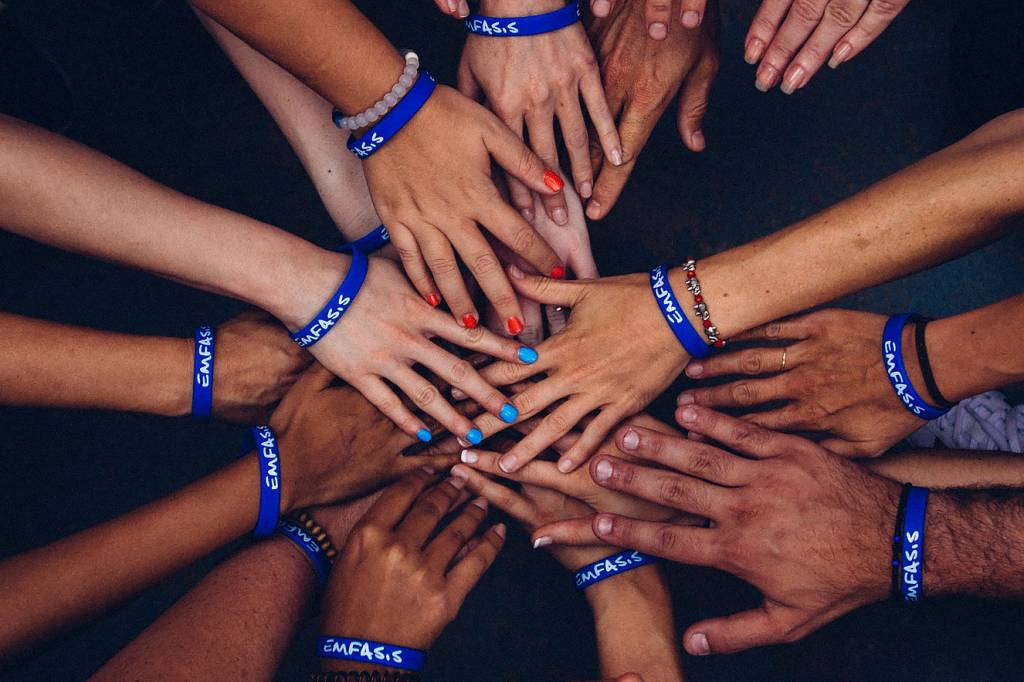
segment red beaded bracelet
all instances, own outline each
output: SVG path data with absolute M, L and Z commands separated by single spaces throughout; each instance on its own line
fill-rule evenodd
M 695 303 L 693 307 L 695 312 L 702 322 L 704 332 L 710 345 L 716 348 L 723 348 L 726 342 L 720 337 L 717 329 L 710 320 L 710 314 L 703 297 L 701 287 L 696 274 L 696 261 L 689 258 L 683 267 L 686 272 L 687 282 L 687 289 L 693 294 Z

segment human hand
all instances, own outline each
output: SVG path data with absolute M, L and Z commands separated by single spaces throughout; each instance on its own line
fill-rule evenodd
M 580 105 L 581 96 L 598 135 L 598 144 L 605 157 L 621 162 L 622 151 L 614 119 L 608 107 L 594 53 L 581 22 L 559 30 L 534 36 L 496 37 L 471 34 L 467 37 L 459 69 L 459 90 L 476 100 L 483 94 L 487 104 L 509 128 L 521 136 L 528 135 L 531 147 L 549 169 L 557 169 L 559 164 L 553 121 L 557 118 L 569 158 L 576 191 L 584 198 L 590 198 L 593 188 L 593 169 L 590 159 L 588 131 Z M 517 16 L 541 14 L 564 7 L 564 0 L 481 0 L 479 13 L 486 16 Z M 534 193 L 513 177 L 508 177 L 510 199 L 529 223 L 534 220 Z M 540 196 L 546 213 L 558 225 L 566 225 L 569 219 L 565 199 L 561 194 Z
M 672 0 L 645 0 L 645 17 L 648 35 L 655 40 L 662 40 L 667 36 L 670 24 L 674 17 Z M 707 0 L 680 0 L 677 11 L 681 25 L 686 28 L 696 28 L 702 21 Z M 590 0 L 591 12 L 595 17 L 606 18 L 612 9 L 612 5 L 622 0 Z
M 601 485 L 712 520 L 708 529 L 637 520 L 602 513 L 589 520 L 562 522 L 536 530 L 557 543 L 580 536 L 579 525 L 590 523 L 595 535 L 612 545 L 635 549 L 683 563 L 715 567 L 731 573 L 757 587 L 765 597 L 759 608 L 690 625 L 684 637 L 684 646 L 690 654 L 731 653 L 753 647 L 795 641 L 857 607 L 888 597 L 890 587 L 892 532 L 900 490 L 898 483 L 881 477 L 802 438 L 776 433 L 692 404 L 676 411 L 681 426 L 719 443 L 722 447 L 644 432 L 631 454 L 670 469 L 655 469 L 604 456 L 592 460 L 590 474 Z
M 491 161 L 541 195 L 554 196 L 562 189 L 563 181 L 554 171 L 546 170 L 538 157 L 488 110 L 450 88 L 439 85 L 414 118 L 390 142 L 363 162 L 373 204 L 388 230 L 411 282 L 424 299 L 436 306 L 444 296 L 454 317 L 467 327 L 474 327 L 480 318 L 467 289 L 456 259 L 457 252 L 513 335 L 522 330 L 522 317 L 513 290 L 477 223 L 542 273 L 557 273 L 564 268 L 553 251 L 522 216 L 504 201 L 491 176 Z
M 465 19 L 469 14 L 468 0 L 434 0 L 435 5 L 444 13 L 458 19 Z
M 881 34 L 910 0 L 763 0 L 753 19 L 745 41 L 745 60 L 750 64 L 761 63 L 757 70 L 756 87 L 762 91 L 767 91 L 781 81 L 781 90 L 788 95 L 805 86 L 827 60 L 832 69 L 856 56 Z
M 382 491 L 378 490 L 366 495 L 346 500 L 341 503 L 315 506 L 308 509 L 310 516 L 327 534 L 335 548 L 342 548 L 352 530 L 381 495 Z
M 463 492 L 464 480 L 452 477 L 423 492 L 436 477 L 420 469 L 389 487 L 357 525 L 335 563 L 324 600 L 322 627 L 325 634 L 361 638 L 424 650 L 431 646 L 447 624 L 455 618 L 467 594 L 492 564 L 504 542 L 505 526 L 499 523 L 477 537 L 473 537 L 487 513 L 486 501 L 477 499 L 463 507 L 449 522 L 444 519 L 457 504 Z
M 690 362 L 685 371 L 690 378 L 700 380 L 733 375 L 773 375 L 768 378 L 739 379 L 717 386 L 689 389 L 681 393 L 677 402 L 681 405 L 692 402 L 714 408 L 755 408 L 769 402 L 788 401 L 781 407 L 743 414 L 743 419 L 772 430 L 821 432 L 831 437 L 819 444 L 836 453 L 851 457 L 878 456 L 927 422 L 911 414 L 895 394 L 886 374 L 881 349 L 885 316 L 853 311 L 825 310 L 758 327 L 733 339 L 791 343 L 783 347 L 758 347 L 726 352 Z M 906 326 L 904 348 L 912 348 L 912 326 Z M 910 353 L 905 355 L 908 370 L 917 371 L 916 362 Z M 914 385 L 923 385 L 919 378 Z
M 312 356 L 293 342 L 281 324 L 263 312 L 247 311 L 218 326 L 215 331 L 216 355 L 214 364 L 212 413 L 217 419 L 237 424 L 248 425 L 266 422 L 275 406 L 312 361 Z
M 636 160 L 670 101 L 681 91 L 677 124 L 684 146 L 697 153 L 706 147 L 701 126 L 712 83 L 718 71 L 717 20 L 717 1 L 707 4 L 707 19 L 696 28 L 687 28 L 675 23 L 665 40 L 654 41 L 642 39 L 646 27 L 644 5 L 638 0 L 616 4 L 607 18 L 595 20 L 588 30 L 598 55 L 608 103 L 613 115 L 620 115 L 619 128 L 624 162 L 620 165 L 605 156 L 592 196 L 587 206 L 587 216 L 593 219 L 604 218 L 615 204 L 636 164 Z M 600 150 L 591 145 L 591 158 L 595 167 L 602 163 Z

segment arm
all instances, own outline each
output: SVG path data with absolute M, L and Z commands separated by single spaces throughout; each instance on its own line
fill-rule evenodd
M 899 481 L 910 481 L 917 485 L 936 488 L 1024 488 L 1024 459 L 1018 454 L 933 449 L 898 452 L 863 462 L 864 466 L 878 474 Z

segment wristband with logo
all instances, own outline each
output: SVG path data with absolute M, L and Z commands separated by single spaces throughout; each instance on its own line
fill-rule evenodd
M 322 588 L 326 583 L 331 565 L 327 554 L 315 537 L 304 527 L 286 519 L 281 521 L 277 528 L 279 534 L 293 541 L 305 554 L 311 564 L 319 579 Z
M 647 555 L 635 550 L 626 550 L 579 568 L 575 575 L 575 583 L 577 588 L 582 590 L 608 578 L 658 561 L 657 557 Z
M 254 426 L 249 430 L 254 439 L 260 471 L 260 496 L 257 522 L 253 532 L 256 537 L 265 537 L 273 533 L 277 526 L 280 515 L 281 489 L 280 454 L 276 436 L 270 426 Z
M 714 348 L 708 345 L 688 321 L 673 291 L 668 279 L 668 272 L 665 265 L 660 265 L 650 271 L 650 284 L 652 292 L 667 323 L 679 342 L 687 353 L 694 358 L 704 358 L 712 354 Z
M 938 408 L 927 404 L 912 385 L 903 360 L 902 333 L 907 320 L 912 317 L 912 313 L 905 313 L 889 317 L 883 331 L 883 362 L 887 376 L 902 405 L 912 414 L 922 419 L 933 420 L 947 413 L 949 408 Z
M 204 325 L 196 328 L 195 333 L 193 386 L 191 408 L 192 419 L 199 421 L 204 421 L 210 419 L 212 411 L 213 370 L 215 342 L 214 327 Z
M 419 76 L 406 95 L 380 120 L 359 138 L 350 138 L 346 145 L 351 152 L 361 159 L 367 158 L 377 151 L 404 127 L 422 107 L 435 89 L 436 81 L 427 71 L 421 71 Z
M 341 247 L 340 251 L 346 251 L 352 249 L 357 249 L 361 251 L 365 254 L 372 254 L 385 246 L 389 243 L 390 239 L 389 233 L 384 225 L 380 225 L 362 237 Z
M 320 637 L 318 641 L 318 657 L 366 663 L 415 672 L 421 671 L 425 663 L 426 653 L 423 651 L 379 642 L 341 637 Z
M 580 22 L 581 13 L 579 2 L 575 0 L 564 7 L 550 12 L 531 16 L 509 17 L 494 17 L 475 14 L 470 15 L 463 21 L 468 32 L 478 35 L 492 37 L 520 37 L 536 35 L 552 32 Z
M 895 539 L 900 551 L 896 560 L 896 592 L 903 601 L 915 602 L 921 599 L 923 590 L 923 571 L 925 519 L 929 489 L 907 484 L 904 488 L 897 520 L 897 531 Z
M 336 292 L 322 310 L 308 323 L 301 329 L 291 334 L 291 339 L 302 348 L 307 348 L 315 344 L 335 326 L 351 305 L 362 286 L 368 269 L 368 258 L 362 250 L 349 244 L 342 247 L 341 251 L 349 251 L 353 255 L 350 268 Z

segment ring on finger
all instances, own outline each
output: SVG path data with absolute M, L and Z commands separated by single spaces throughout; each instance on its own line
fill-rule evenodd
M 784 347 L 781 361 L 780 372 L 785 371 L 787 363 L 787 358 L 788 348 Z

